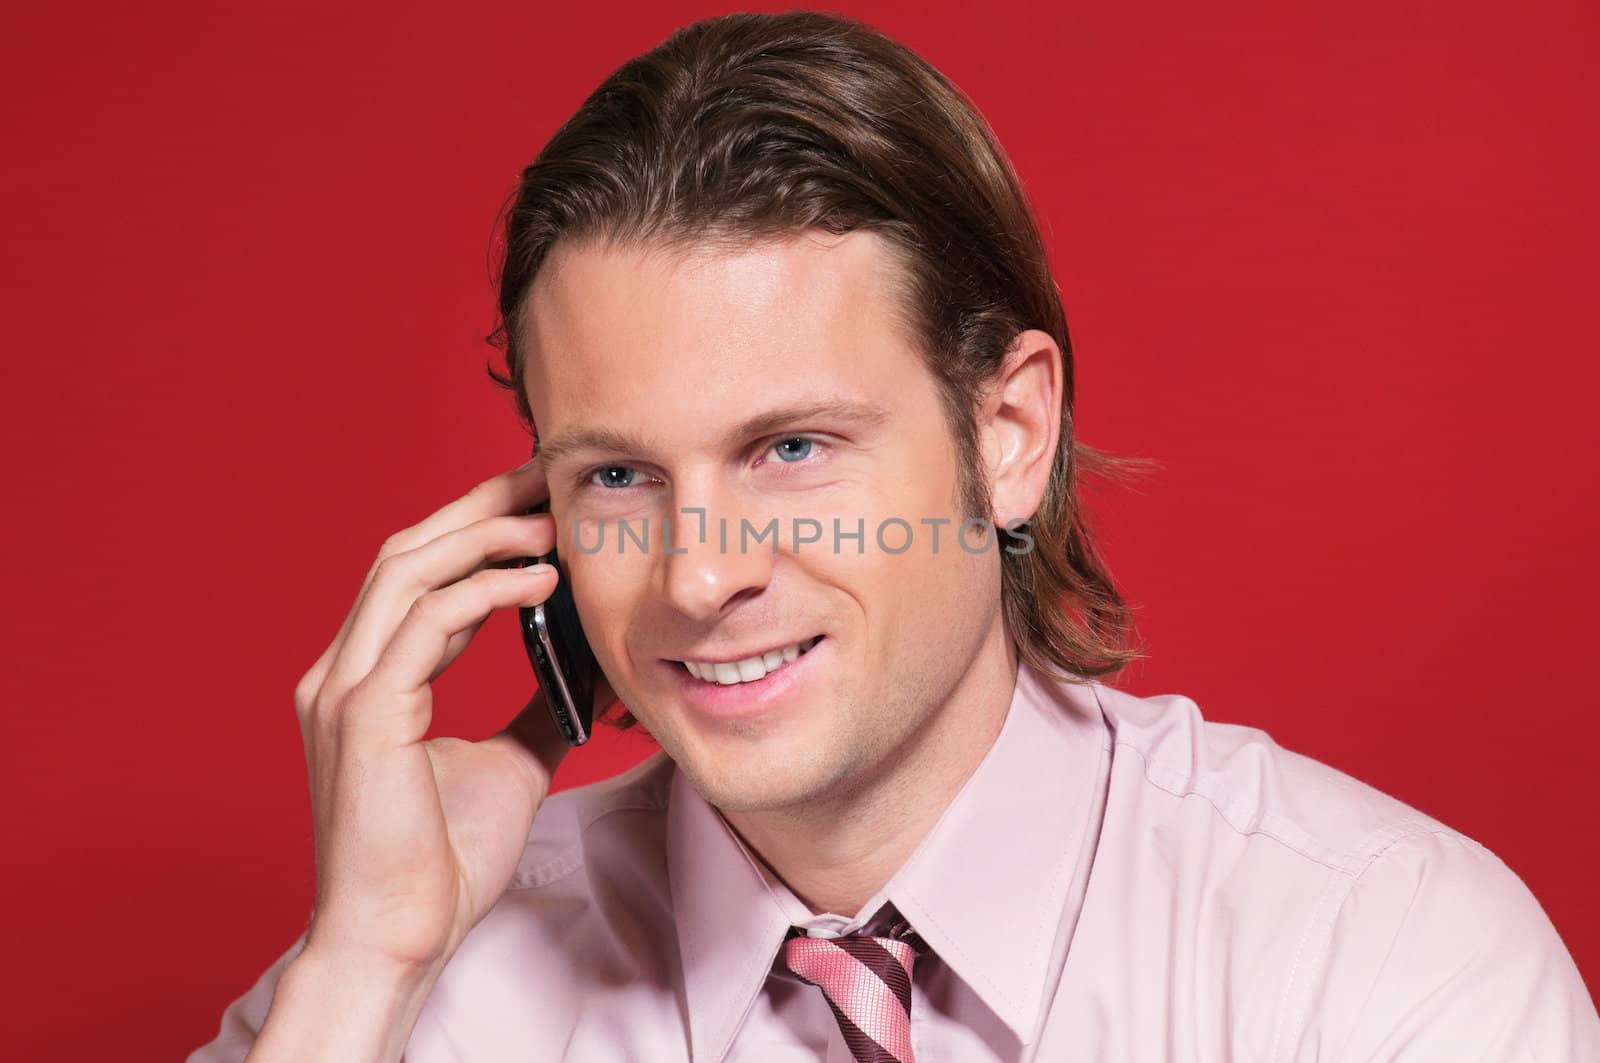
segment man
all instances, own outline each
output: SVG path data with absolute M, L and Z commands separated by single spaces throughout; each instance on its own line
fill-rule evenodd
M 1600 1057 L 1600 1021 L 1563 942 L 1517 875 L 1471 838 L 1251 729 L 1206 721 L 1187 697 L 1133 698 L 1101 680 L 1130 660 L 1128 612 L 1094 551 L 1074 493 L 1079 473 L 1118 465 L 1074 438 L 1071 346 L 1036 227 L 1004 155 L 963 97 L 916 56 L 857 23 L 815 13 L 730 16 L 694 24 L 614 73 L 528 167 L 509 216 L 500 305 L 511 389 L 540 442 L 537 461 L 493 479 L 386 543 L 345 625 L 296 690 L 316 815 L 318 890 L 311 926 L 224 1015 L 218 1037 L 190 1060 L 727 1060 L 1567 1060 Z M 621 702 L 662 751 L 614 779 L 544 798 L 565 748 L 539 699 L 487 742 L 426 741 L 430 685 L 493 610 L 545 600 L 556 574 L 499 566 L 555 544 L 603 673 L 599 706 Z M 547 496 L 552 515 L 522 515 Z

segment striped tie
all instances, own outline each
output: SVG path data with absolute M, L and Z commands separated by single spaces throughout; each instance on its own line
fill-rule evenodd
M 784 945 L 786 965 L 801 979 L 821 988 L 856 1063 L 914 1063 L 910 1034 L 911 974 L 915 949 L 899 935 L 891 937 L 859 933 L 833 938 L 813 938 L 794 927 Z

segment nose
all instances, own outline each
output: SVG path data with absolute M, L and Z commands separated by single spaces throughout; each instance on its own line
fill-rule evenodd
M 661 552 L 663 593 L 675 609 L 690 620 L 716 622 L 735 602 L 757 595 L 768 585 L 773 569 L 775 539 L 770 535 L 758 543 L 755 537 L 765 530 L 727 491 L 699 490 L 692 494 L 677 492 L 671 517 L 671 540 Z

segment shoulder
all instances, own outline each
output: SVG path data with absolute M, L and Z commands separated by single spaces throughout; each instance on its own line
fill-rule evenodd
M 597 866 L 648 859 L 652 847 L 664 848 L 664 823 L 674 763 L 660 750 L 622 773 L 596 782 L 559 791 L 547 797 L 532 823 L 519 865 L 508 886 L 508 892 L 535 891 L 556 887 L 590 862 Z
M 1525 881 L 1490 849 L 1458 831 L 1440 829 L 1406 834 L 1372 854 L 1332 912 L 1323 949 L 1313 953 L 1302 980 L 1300 1038 L 1325 1049 L 1339 1048 L 1354 1058 L 1385 1058 L 1402 1044 L 1421 1058 L 1473 1058 L 1538 1061 L 1600 1059 L 1600 1018 L 1565 943 Z
M 1096 683 L 1095 692 L 1113 734 L 1113 801 L 1121 801 L 1124 826 L 1137 845 L 1164 844 L 1190 862 L 1220 905 L 1247 898 L 1240 910 L 1270 914 L 1286 930 L 1275 1045 L 1294 1044 L 1318 1058 L 1388 1058 L 1401 1045 L 1429 1047 L 1415 1058 L 1567 1059 L 1600 1052 L 1600 1022 L 1569 952 L 1532 891 L 1503 860 L 1478 840 L 1331 766 L 1284 747 L 1259 728 L 1206 720 L 1195 700 L 1181 695 L 1139 697 Z
M 650 990 L 668 982 L 673 947 L 669 891 L 665 871 L 665 813 L 674 764 L 660 751 L 617 776 L 550 794 L 535 817 L 514 875 L 500 897 L 448 961 L 417 1018 L 405 1055 L 410 1059 L 531 1058 L 529 1045 L 558 1044 L 581 1015 L 603 1006 L 614 1007 L 616 1023 L 670 1006 L 670 999 Z M 307 942 L 303 931 L 245 993 L 225 1008 L 216 1038 L 190 1055 L 190 1063 L 216 1063 L 244 1058 L 262 1026 L 282 975 Z M 591 987 L 604 984 L 612 991 L 599 997 Z M 674 1016 L 664 1013 L 659 1023 L 670 1024 Z
M 665 814 L 673 763 L 659 752 L 618 775 L 549 795 L 535 816 L 517 866 L 498 900 L 464 938 L 445 970 L 445 979 L 503 980 L 505 963 L 517 963 L 519 978 L 532 974 L 520 967 L 528 956 L 572 952 L 575 944 L 606 938 L 615 924 L 670 920 L 670 896 L 665 857 Z M 603 964 L 603 951 L 579 952 L 585 963 Z
M 1356 877 L 1375 856 L 1402 838 L 1439 832 L 1454 833 L 1446 824 L 1389 794 L 1330 765 L 1283 746 L 1262 728 L 1207 719 L 1196 701 L 1179 693 L 1141 697 L 1098 683 L 1093 687 L 1111 730 L 1116 771 L 1136 777 L 1137 785 L 1155 792 L 1162 800 L 1199 807 L 1204 815 L 1235 835 L 1272 843 L 1345 876 Z
M 665 850 L 666 801 L 674 764 L 660 752 L 614 777 L 550 794 L 535 817 L 517 868 L 499 899 L 465 937 L 438 979 L 419 1018 L 411 1046 L 415 1058 L 459 1058 L 445 1050 L 473 1046 L 466 1056 L 493 1055 L 508 1044 L 548 1035 L 560 1041 L 580 1017 L 632 1008 L 638 1014 L 665 1006 L 657 987 L 669 984 L 676 950 Z
M 533 821 L 519 862 L 500 899 L 462 944 L 461 966 L 473 964 L 479 943 L 496 952 L 503 944 L 495 939 L 519 938 L 532 947 L 556 938 L 570 943 L 576 933 L 605 935 L 607 926 L 647 920 L 671 924 L 671 905 L 666 853 L 667 805 L 675 764 L 660 750 L 622 773 L 596 782 L 559 791 L 547 797 Z

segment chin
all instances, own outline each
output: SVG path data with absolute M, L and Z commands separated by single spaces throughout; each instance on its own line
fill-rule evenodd
M 707 763 L 705 759 L 676 762 L 702 798 L 723 812 L 756 813 L 777 810 L 808 801 L 814 788 L 803 778 L 797 778 L 794 769 L 787 772 L 775 771 L 768 760 L 754 761 L 744 756 L 739 764 Z

